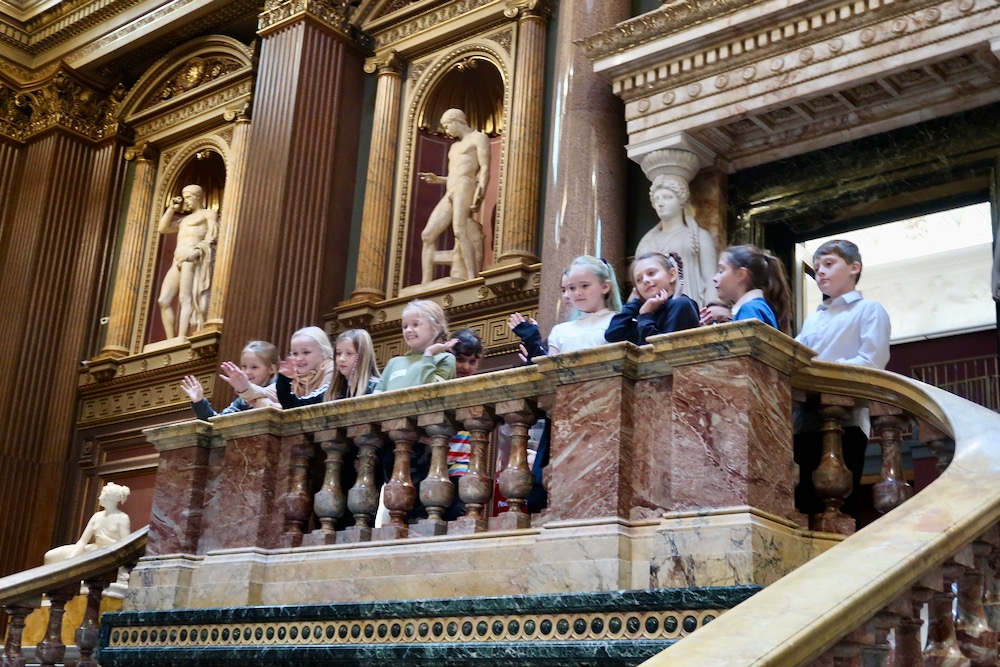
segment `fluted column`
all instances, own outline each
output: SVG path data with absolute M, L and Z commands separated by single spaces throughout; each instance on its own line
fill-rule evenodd
M 625 249 L 626 169 L 624 105 L 612 92 L 610 84 L 594 73 L 592 64 L 574 42 L 609 28 L 631 16 L 630 0 L 602 0 L 598 2 L 560 2 L 556 38 L 551 134 L 543 223 L 542 268 L 540 292 L 540 318 L 543 331 L 547 331 L 563 317 L 559 286 L 561 274 L 573 258 L 582 254 L 594 254 L 605 258 L 621 272 L 623 259 L 632 249 Z
M 391 220 L 393 189 L 393 175 L 396 161 L 400 110 L 400 99 L 404 61 L 394 50 L 367 60 L 364 67 L 367 73 L 377 73 L 377 85 L 370 151 L 368 160 L 367 175 L 355 288 L 351 296 L 351 300 L 379 300 L 385 297 L 385 270 Z
M 344 267 L 347 262 L 356 167 L 355 151 L 359 131 L 363 73 L 361 52 L 351 40 L 341 4 L 323 0 L 304 2 L 267 2 L 260 19 L 261 47 L 243 184 L 240 190 L 241 204 L 234 223 L 238 228 L 226 302 L 225 327 L 220 342 L 220 359 L 237 359 L 248 338 L 265 338 L 284 348 L 292 331 L 304 325 L 318 323 L 344 299 Z
M 70 456 L 81 354 L 96 347 L 99 293 L 103 284 L 104 259 L 112 243 L 124 174 L 123 145 L 117 136 L 97 144 L 56 127 L 23 147 L 22 161 L 2 223 L 0 289 L 4 302 L 4 327 L 0 328 L 0 370 L 11 380 L 0 389 L 0 428 L 6 437 L 0 447 L 5 479 L 10 482 L 0 485 L 0 511 L 6 519 L 0 524 L 0 576 L 39 562 L 58 531 L 69 531 L 51 520 L 59 515 L 60 494 L 52 491 L 65 485 L 66 463 Z M 23 381 L 27 374 L 45 381 Z
M 518 24 L 511 113 L 506 126 L 508 137 L 508 154 L 507 180 L 504 186 L 505 200 L 502 230 L 496 263 L 502 264 L 521 262 L 532 263 L 537 261 L 536 246 L 539 212 L 546 32 L 548 21 L 548 3 L 543 0 L 510 0 L 504 12 L 509 17 L 517 16 Z
M 131 349 L 137 294 L 135 287 L 139 282 L 143 256 L 143 247 L 150 219 L 150 214 L 158 154 L 158 149 L 152 144 L 147 142 L 126 150 L 125 160 L 135 160 L 135 169 L 119 256 L 108 327 L 100 357 L 118 358 L 128 355 Z
M 225 188 L 225 207 L 221 214 L 207 319 L 200 333 L 221 331 L 233 260 L 237 227 L 243 202 L 242 198 L 244 181 L 246 176 L 246 159 L 250 121 L 246 108 L 226 110 L 224 117 L 234 123 Z

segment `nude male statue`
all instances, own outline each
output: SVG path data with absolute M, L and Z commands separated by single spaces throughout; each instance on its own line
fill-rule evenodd
M 427 183 L 446 185 L 446 193 L 433 210 L 422 233 L 422 284 L 432 281 L 437 238 L 451 224 L 456 239 L 451 276 L 462 279 L 475 278 L 482 267 L 484 250 L 483 245 L 484 236 L 481 225 L 472 217 L 482 206 L 490 176 L 490 141 L 486 134 L 470 129 L 464 112 L 458 109 L 449 109 L 442 114 L 441 124 L 448 135 L 459 139 L 449 148 L 447 177 L 427 172 L 419 172 L 417 176 Z
M 177 233 L 177 241 L 172 264 L 164 278 L 158 300 L 165 334 L 168 339 L 178 335 L 186 336 L 192 323 L 199 329 L 206 319 L 211 283 L 212 250 L 218 234 L 218 223 L 216 211 L 203 207 L 203 189 L 196 184 L 183 187 L 181 196 L 173 198 L 172 202 L 160 218 L 158 230 L 161 234 Z M 179 322 L 172 303 L 176 297 L 179 302 Z

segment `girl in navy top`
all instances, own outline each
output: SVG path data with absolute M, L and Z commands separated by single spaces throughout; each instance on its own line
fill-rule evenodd
M 732 320 L 758 319 L 791 336 L 791 298 L 784 267 L 778 259 L 753 245 L 748 244 L 728 247 L 720 256 L 717 272 L 714 279 L 720 298 L 727 302 L 733 302 Z
M 679 255 L 671 252 L 669 256 L 656 252 L 642 254 L 633 263 L 631 271 L 633 278 L 635 298 L 629 300 L 623 307 L 621 313 L 615 315 L 605 333 L 606 340 L 613 343 L 626 340 L 639 345 L 645 344 L 647 337 L 697 327 L 699 323 L 698 309 L 695 301 L 682 293 L 683 277 L 683 264 Z

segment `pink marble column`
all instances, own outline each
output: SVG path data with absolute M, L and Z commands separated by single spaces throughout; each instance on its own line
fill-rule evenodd
M 291 462 L 290 450 L 283 453 L 282 446 L 280 412 L 274 408 L 223 416 L 212 421 L 216 432 L 225 439 L 225 449 L 220 468 L 206 488 L 201 536 L 196 550 L 201 553 L 216 549 L 256 546 L 271 548 L 279 544 L 285 525 L 284 507 L 278 501 L 288 487 Z
M 209 477 L 209 467 L 213 446 L 222 444 L 214 435 L 211 426 L 202 421 L 190 421 L 143 431 L 146 438 L 157 449 L 159 456 L 146 553 L 152 555 L 175 553 L 195 553 L 201 533 L 205 490 Z M 216 459 L 223 450 L 216 448 Z
M 546 332 L 563 317 L 559 287 L 561 274 L 573 258 L 582 254 L 596 254 L 612 262 L 618 271 L 624 270 L 623 259 L 631 249 L 625 248 L 625 184 L 627 159 L 624 147 L 626 141 L 623 103 L 612 92 L 610 83 L 594 74 L 592 65 L 575 42 L 631 17 L 631 4 L 626 0 L 603 0 L 599 2 L 563 2 L 559 4 L 550 138 L 551 154 L 548 159 L 548 170 L 543 219 L 542 273 L 540 298 L 541 328 Z

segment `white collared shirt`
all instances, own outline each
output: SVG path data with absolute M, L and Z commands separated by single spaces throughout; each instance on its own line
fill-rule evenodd
M 883 369 L 888 364 L 891 329 L 890 319 L 884 308 L 877 302 L 863 298 L 861 292 L 855 290 L 823 303 L 806 319 L 796 340 L 816 351 L 818 360 Z

